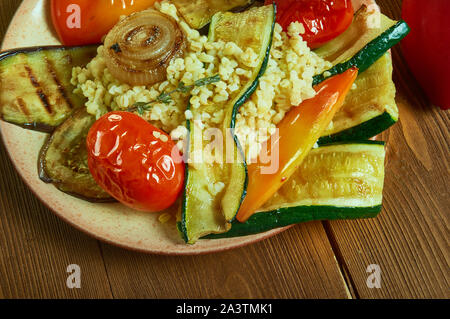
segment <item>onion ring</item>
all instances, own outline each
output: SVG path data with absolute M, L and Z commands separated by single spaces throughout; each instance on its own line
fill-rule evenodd
M 138 86 L 151 85 L 165 80 L 167 76 L 167 67 L 172 59 L 184 56 L 186 48 L 186 37 L 176 21 L 171 17 L 153 9 L 149 9 L 131 15 L 121 20 L 108 34 L 105 39 L 105 51 L 106 65 L 113 76 L 119 80 L 133 86 Z

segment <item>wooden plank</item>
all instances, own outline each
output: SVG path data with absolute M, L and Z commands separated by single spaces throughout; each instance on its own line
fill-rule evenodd
M 3 39 L 3 37 L 12 18 L 14 13 L 15 13 L 21 2 L 21 0 L 4 0 L 0 2 L 0 39 Z
M 377 219 L 362 221 L 344 221 L 324 223 L 339 257 L 340 262 L 350 278 L 358 297 L 365 298 L 449 298 L 449 247 L 448 243 L 450 198 L 448 194 L 449 186 L 449 114 L 431 106 L 409 71 L 398 47 L 393 52 L 395 69 L 394 80 L 398 88 L 397 100 L 400 110 L 401 123 L 382 135 L 382 139 L 388 142 L 387 150 L 386 173 L 384 196 L 384 211 Z M 381 289 L 369 289 L 366 282 L 369 275 L 366 270 L 369 264 L 378 264 L 381 268 Z M 400 1 L 378 1 L 384 12 L 397 19 L 400 17 Z
M 9 160 L 2 144 L 0 150 L 1 163 L 0 168 L 0 298 L 110 298 L 111 294 L 105 269 L 98 242 L 81 233 L 59 219 L 51 211 L 41 204 L 29 190 L 17 174 Z M 66 282 L 68 276 L 67 269 L 69 264 L 78 264 L 81 268 L 81 289 L 67 289 Z
M 148 255 L 127 251 L 108 245 L 102 245 L 104 257 L 114 296 L 118 298 L 285 298 L 348 298 L 349 294 L 336 262 L 333 252 L 321 223 L 317 222 L 297 226 L 275 237 L 253 245 L 225 252 L 201 256 L 174 257 Z
M 19 177 L 10 161 L 3 144 L 0 143 L 0 292 L 0 298 L 111 298 L 111 293 L 98 242 L 79 232 L 58 219 L 52 212 L 39 202 Z M 17 0 L 1 0 L 0 5 L 0 38 L 2 38 L 12 16 L 21 1 Z M 66 271 L 69 264 L 78 264 L 81 268 L 81 289 L 69 289 L 66 285 L 66 280 L 69 275 Z

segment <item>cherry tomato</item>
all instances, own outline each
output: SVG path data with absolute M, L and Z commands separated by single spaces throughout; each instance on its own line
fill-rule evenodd
M 51 0 L 51 10 L 53 23 L 60 39 L 64 45 L 79 45 L 100 43 L 103 36 L 107 34 L 118 21 L 121 15 L 128 15 L 134 12 L 141 11 L 151 7 L 156 0 Z
M 265 4 L 272 4 L 274 1 L 277 5 L 277 21 L 285 31 L 292 22 L 301 22 L 305 28 L 305 34 L 302 35 L 303 39 L 307 42 L 309 47 L 313 49 L 317 48 L 341 34 L 350 26 L 353 18 L 354 12 L 351 0 L 266 0 Z
M 402 47 L 405 58 L 414 75 L 425 91 L 432 103 L 444 109 L 450 109 L 450 64 L 449 60 L 450 52 L 450 21 L 448 17 L 450 10 L 450 0 L 429 0 L 424 3 L 423 0 L 404 0 L 402 17 L 408 24 L 411 28 L 411 32 L 402 42 Z
M 132 113 L 126 112 L 112 112 L 107 114 L 94 123 L 87 136 L 88 160 L 89 168 L 95 180 L 103 188 L 112 196 L 127 206 L 141 211 L 156 212 L 161 211 L 173 205 L 180 193 L 184 182 L 184 164 L 176 146 L 167 134 L 150 124 L 140 117 Z

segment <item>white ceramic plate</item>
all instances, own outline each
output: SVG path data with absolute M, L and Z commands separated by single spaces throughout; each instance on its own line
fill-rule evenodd
M 17 126 L 0 121 L 0 131 L 6 147 L 17 170 L 36 196 L 62 219 L 79 229 L 100 240 L 126 248 L 150 253 L 172 255 L 189 255 L 202 254 L 221 251 L 239 247 L 253 243 L 278 234 L 288 228 L 279 229 L 256 235 L 237 238 L 216 240 L 200 240 L 196 245 L 187 245 L 181 240 L 174 223 L 162 224 L 158 221 L 158 215 L 141 213 L 131 210 L 120 204 L 94 204 L 86 202 L 60 192 L 52 185 L 43 183 L 39 178 L 37 172 L 38 153 L 48 135 L 23 129 Z M 52 28 L 49 15 L 48 0 L 24 0 L 10 25 L 2 46 L 3 50 L 32 46 L 55 45 L 60 44 Z M 364 3 L 376 6 L 373 0 L 353 0 L 355 9 L 360 7 Z

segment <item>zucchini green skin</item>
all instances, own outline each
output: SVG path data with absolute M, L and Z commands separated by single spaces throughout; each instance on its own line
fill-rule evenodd
M 387 111 L 385 113 L 359 125 L 337 133 L 329 136 L 324 136 L 320 138 L 318 142 L 319 146 L 327 145 L 327 144 L 339 142 L 361 140 L 366 140 L 371 138 L 377 135 L 386 130 L 398 122 Z
M 348 140 L 346 141 L 342 141 L 332 142 L 322 145 L 322 146 L 341 145 L 364 144 L 362 145 L 375 145 L 386 146 L 386 142 L 385 141 L 371 140 Z
M 353 57 L 347 61 L 336 65 L 329 70 L 320 75 L 316 75 L 313 80 L 313 84 L 316 85 L 322 82 L 327 78 L 344 72 L 352 67 L 356 66 L 359 70 L 359 74 L 363 72 L 368 68 L 376 61 L 380 58 L 391 48 L 397 44 L 410 32 L 410 28 L 405 21 L 402 20 L 384 32 L 378 37 L 369 43 Z M 330 73 L 325 76 L 326 72 Z
M 264 58 L 259 71 L 252 83 L 244 93 L 238 98 L 233 107 L 230 124 L 229 126 L 238 152 L 243 160 L 242 167 L 245 173 L 245 179 L 243 182 L 243 191 L 240 197 L 239 203 L 233 217 L 226 222 L 232 223 L 234 222 L 240 207 L 247 193 L 248 179 L 248 172 L 247 165 L 245 161 L 245 155 L 241 145 L 235 132 L 236 117 L 240 108 L 251 96 L 256 90 L 259 84 L 259 80 L 264 74 L 267 68 L 270 56 L 270 52 L 272 47 L 273 37 L 276 21 L 276 5 L 274 2 L 273 7 L 273 20 L 271 24 L 270 39 L 264 55 Z M 181 222 L 177 223 L 177 227 L 183 239 L 186 243 L 193 243 L 192 238 L 190 238 L 187 224 L 188 216 L 189 186 L 191 182 L 191 177 L 189 163 L 186 163 L 185 170 L 185 184 L 181 208 Z M 188 131 L 191 131 L 191 125 L 190 121 L 187 121 L 187 127 Z M 187 140 L 187 145 L 190 145 L 190 133 Z M 211 24 L 210 29 L 214 27 L 212 22 Z M 210 41 L 212 36 L 210 30 Z
M 281 208 L 273 211 L 254 214 L 249 220 L 244 223 L 235 222 L 229 232 L 222 234 L 214 234 L 204 237 L 206 239 L 213 239 L 228 238 L 252 235 L 269 231 L 274 229 L 311 221 L 329 220 L 352 219 L 374 218 L 382 211 L 382 205 L 371 207 L 345 207 L 323 206 L 302 206 L 285 208 Z
M 187 190 L 187 186 L 190 182 L 189 165 L 186 160 L 185 165 L 184 183 L 185 183 L 183 190 L 181 208 L 181 222 L 177 222 L 177 228 L 182 239 L 187 243 L 189 242 L 188 230 L 186 223 L 186 217 L 187 211 L 186 213 L 188 195 Z M 189 133 L 191 129 L 191 124 L 188 119 L 186 122 L 186 127 Z M 186 141 L 186 145 L 190 146 L 190 134 L 187 134 Z M 187 110 L 190 110 L 190 102 L 187 107 Z
M 255 80 L 249 88 L 241 97 L 237 102 L 233 110 L 231 125 L 230 126 L 233 137 L 241 156 L 244 160 L 243 165 L 245 169 L 245 174 L 244 191 L 241 197 L 239 207 L 234 217 L 230 222 L 234 222 L 237 214 L 247 194 L 247 190 L 249 181 L 248 172 L 248 168 L 247 164 L 245 160 L 245 154 L 237 136 L 235 133 L 236 122 L 236 118 L 239 111 L 242 106 L 253 94 L 256 90 L 259 84 L 259 79 L 265 74 L 268 64 L 270 57 L 270 53 L 272 46 L 273 42 L 273 38 L 276 21 L 277 8 L 274 2 L 273 6 L 274 10 L 274 18 L 272 26 L 271 39 L 265 55 L 265 57 L 260 70 Z

